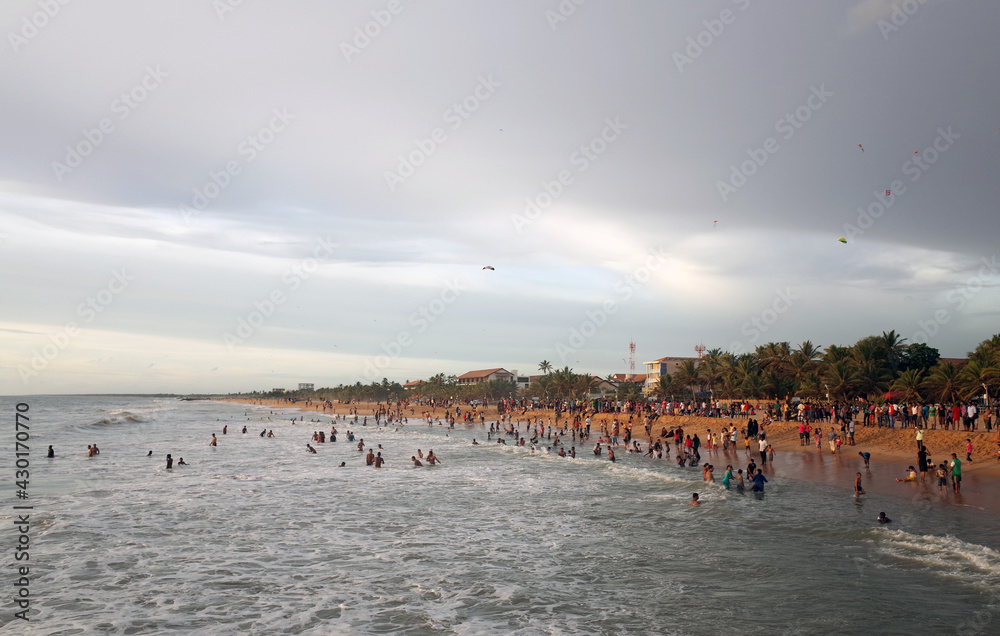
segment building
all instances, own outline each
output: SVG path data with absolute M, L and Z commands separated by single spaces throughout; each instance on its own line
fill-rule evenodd
M 621 388 L 631 383 L 640 389 L 644 389 L 645 383 L 647 378 L 646 374 L 618 373 L 609 376 L 608 381 L 618 388 Z
M 410 381 L 406 382 L 403 386 L 404 390 L 409 391 L 415 390 L 424 385 L 428 383 L 420 379 L 415 381 Z
M 274 388 L 270 391 L 273 393 L 285 393 L 286 391 L 286 389 L 282 388 Z
M 469 385 L 492 381 L 493 380 L 514 380 L 514 374 L 502 368 L 494 368 L 492 369 L 479 370 L 467 372 L 456 379 L 460 385 Z
M 532 380 L 530 376 L 523 375 L 519 375 L 518 370 L 512 370 L 511 373 L 519 391 L 523 391 L 527 389 L 530 385 Z
M 599 398 L 612 396 L 617 392 L 618 386 L 606 379 L 596 376 L 592 376 L 592 383 L 589 394 L 589 398 Z
M 299 383 L 298 386 L 298 390 L 301 391 L 313 391 L 314 389 L 314 384 L 312 383 Z
M 660 359 L 644 363 L 646 370 L 644 393 L 648 395 L 653 393 L 660 377 L 665 374 L 674 375 L 683 363 L 689 361 L 694 361 L 696 366 L 700 363 L 701 359 L 696 357 L 665 357 Z

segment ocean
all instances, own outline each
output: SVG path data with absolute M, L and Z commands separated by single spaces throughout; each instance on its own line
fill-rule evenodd
M 619 451 L 617 464 L 592 455 L 593 441 L 579 446 L 576 460 L 494 443 L 482 428 L 430 426 L 414 417 L 400 430 L 339 420 L 337 443 L 318 444 L 315 456 L 305 452 L 313 431 L 330 431 L 330 416 L 230 403 L 125 396 L 29 397 L 30 475 L 26 499 L 15 499 L 15 398 L 0 398 L 0 411 L 10 423 L 0 465 L 6 485 L 2 543 L 8 561 L 0 632 L 23 634 L 686 634 L 1000 634 L 1000 537 L 996 514 L 969 506 L 940 505 L 924 498 L 869 494 L 857 502 L 846 488 L 774 476 L 761 497 L 702 482 L 700 470 Z M 15 562 L 17 505 L 30 505 L 30 560 Z M 17 566 L 30 563 L 30 622 L 16 618 Z M 344 433 L 350 429 L 371 446 L 381 445 L 386 467 L 373 470 Z M 409 457 L 433 449 L 443 464 L 414 469 Z M 166 453 L 189 464 L 165 470 Z M 894 520 L 885 527 L 874 522 L 882 509 Z M 728 459 L 713 456 L 718 480 Z M 87 458 L 86 445 L 97 443 L 101 455 Z M 700 493 L 703 506 L 689 506 L 692 492 Z M 275 438 L 260 438 L 263 429 L 274 430 Z

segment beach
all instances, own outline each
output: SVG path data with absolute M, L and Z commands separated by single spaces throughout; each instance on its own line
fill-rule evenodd
M 831 452 L 825 435 L 818 450 L 814 434 L 809 446 L 799 446 L 798 422 L 772 422 L 766 425 L 767 439 L 776 452 L 776 461 L 765 468 L 781 477 L 806 480 L 838 487 L 852 492 L 856 472 L 862 471 L 866 491 L 907 498 L 928 498 L 936 503 L 974 506 L 1000 514 L 1000 496 L 996 487 L 1000 482 L 1000 464 L 997 460 L 997 432 L 926 429 L 923 442 L 934 464 L 950 461 L 952 452 L 962 461 L 963 480 L 961 493 L 955 494 L 948 490 L 941 496 L 937 491 L 937 479 L 930 469 L 922 482 L 897 483 L 896 478 L 905 478 L 907 466 L 918 466 L 915 429 L 864 427 L 857 422 L 854 447 L 845 443 L 837 453 Z M 379 408 L 387 408 L 385 403 L 333 403 L 325 410 L 322 402 L 314 401 L 309 404 L 278 399 L 219 398 L 224 401 L 261 405 L 270 408 L 297 409 L 305 413 L 331 413 L 346 414 L 354 412 L 374 423 L 373 413 Z M 654 440 L 661 428 L 682 428 L 685 435 L 698 434 L 704 445 L 710 430 L 718 432 L 734 423 L 739 430 L 746 426 L 747 419 L 686 416 L 661 416 L 653 427 Z M 735 470 L 745 466 L 750 457 L 760 462 L 756 441 L 751 441 L 751 455 L 745 454 L 743 439 L 740 435 L 735 452 L 724 453 L 721 449 L 713 452 L 702 449 L 703 462 L 708 461 L 714 465 L 717 478 L 721 477 L 727 464 L 732 464 Z M 463 413 L 473 410 L 477 413 L 476 425 L 469 425 L 456 421 L 457 428 L 479 429 L 478 414 L 482 412 L 487 423 L 497 421 L 497 406 L 477 407 L 456 403 Z M 616 418 L 627 423 L 629 414 L 591 413 L 592 426 L 591 447 L 599 436 L 602 422 L 610 423 Z M 413 404 L 403 409 L 412 422 L 419 423 L 421 413 L 428 412 L 434 418 L 445 417 L 445 408 Z M 512 416 L 514 424 L 539 417 L 547 425 L 555 420 L 554 410 L 515 411 Z M 965 462 L 966 439 L 972 439 L 974 462 Z M 649 442 L 640 423 L 633 428 L 633 438 Z M 871 470 L 866 470 L 859 452 L 871 453 Z M 812 425 L 828 431 L 831 424 L 820 422 Z M 567 421 L 564 413 L 560 422 Z
M 616 463 L 591 454 L 596 432 L 574 459 L 547 452 L 547 436 L 534 451 L 477 424 L 452 428 L 415 417 L 386 426 L 358 406 L 358 420 L 289 405 L 124 396 L 44 396 L 29 399 L 32 476 L 28 494 L 31 622 L 15 622 L 11 611 L 0 615 L 0 630 L 10 625 L 23 634 L 88 633 L 311 634 L 718 634 L 854 634 L 872 630 L 890 633 L 994 633 L 1000 622 L 1000 514 L 974 503 L 976 473 L 971 474 L 965 504 L 917 485 L 889 482 L 896 472 L 874 459 L 866 496 L 854 498 L 849 490 L 856 466 L 852 457 L 779 450 L 763 493 L 740 493 L 703 480 L 701 471 L 618 449 Z M 745 464 L 743 449 L 736 453 L 701 451 L 720 479 L 725 463 Z M 434 451 L 441 464 L 416 468 L 409 457 Z M 379 470 L 364 463 L 369 447 L 387 460 Z M 313 433 L 338 428 L 337 441 L 314 442 Z M 874 519 L 883 510 L 894 521 L 883 526 Z M 165 455 L 186 460 L 166 468 Z M 97 444 L 101 454 L 88 457 L 87 446 Z M 0 399 L 0 409 L 14 410 L 14 403 Z M 690 506 L 692 493 L 700 494 L 701 506 Z

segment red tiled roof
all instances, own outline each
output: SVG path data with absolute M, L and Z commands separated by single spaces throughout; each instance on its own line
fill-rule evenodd
M 494 368 L 491 369 L 471 371 L 457 377 L 459 380 L 466 379 L 471 379 L 487 377 L 497 372 L 503 372 L 508 375 L 512 375 L 503 368 Z

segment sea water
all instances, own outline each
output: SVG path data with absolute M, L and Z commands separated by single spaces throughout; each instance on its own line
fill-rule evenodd
M 546 439 L 536 452 L 488 441 L 481 426 L 448 428 L 413 418 L 400 429 L 337 419 L 338 440 L 305 452 L 313 431 L 330 431 L 330 416 L 240 404 L 159 397 L 29 397 L 31 471 L 28 500 L 14 499 L 14 400 L 0 397 L 8 438 L 0 463 L 7 488 L 2 540 L 8 559 L 0 632 L 23 634 L 723 634 L 1000 634 L 1000 540 L 996 515 L 972 508 L 872 494 L 856 502 L 847 489 L 773 477 L 762 497 L 703 482 L 701 470 L 618 450 L 617 464 L 592 455 L 593 442 L 578 445 L 576 460 L 545 453 Z M 15 619 L 13 505 L 30 503 L 31 621 Z M 345 438 L 348 428 L 387 459 L 382 470 L 366 466 L 361 452 Z M 415 469 L 409 458 L 419 450 L 435 452 L 443 464 Z M 891 526 L 874 523 L 879 510 L 890 511 Z M 87 459 L 86 446 L 96 442 L 102 453 Z M 690 507 L 691 492 L 699 492 L 703 505 Z M 164 467 L 167 452 L 176 460 L 172 471 Z M 44 458 L 50 443 L 57 457 Z

